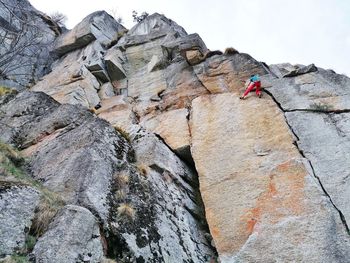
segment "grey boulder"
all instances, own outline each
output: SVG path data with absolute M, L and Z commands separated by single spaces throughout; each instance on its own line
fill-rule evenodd
M 56 42 L 54 50 L 59 56 L 61 56 L 73 50 L 78 49 L 87 45 L 96 39 L 101 43 L 106 45 L 113 39 L 116 34 L 125 30 L 125 28 L 116 21 L 109 14 L 104 11 L 96 11 L 86 17 L 77 25 L 71 30 L 59 37 Z
M 58 262 L 62 263 L 83 262 L 87 262 L 96 263 L 101 262 L 103 255 L 103 250 L 98 222 L 92 213 L 83 207 L 71 205 L 66 205 L 49 226 L 49 230 L 41 237 L 39 239 L 34 248 L 33 253 L 36 262 L 49 263 L 54 263 Z

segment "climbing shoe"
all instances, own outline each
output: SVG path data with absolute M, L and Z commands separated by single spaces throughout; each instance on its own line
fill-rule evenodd
M 96 110 L 100 109 L 101 108 L 101 104 L 99 103 L 93 108 Z

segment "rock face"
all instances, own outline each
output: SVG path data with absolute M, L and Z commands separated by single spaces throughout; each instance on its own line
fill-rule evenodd
M 75 27 L 70 31 L 64 34 L 58 38 L 55 44 L 54 51 L 60 56 L 61 56 L 73 50 L 81 48 L 96 40 L 101 43 L 106 45 L 119 33 L 123 32 L 125 28 L 114 20 L 109 14 L 104 11 L 98 11 L 91 14 L 85 18 Z
M 221 262 L 256 262 L 291 261 L 296 260 L 300 262 L 337 262 L 337 258 L 346 258 L 348 254 L 348 235 L 337 212 L 307 168 L 303 159 L 294 145 L 292 137 L 284 120 L 283 114 L 269 98 L 257 101 L 248 100 L 244 103 L 231 93 L 214 96 L 205 96 L 194 100 L 191 117 L 192 153 L 199 175 L 200 184 L 208 222 Z M 293 252 L 285 249 L 288 244 L 293 244 Z M 334 240 L 342 246 L 329 246 Z M 306 246 L 314 247 L 311 252 Z M 269 134 L 274 130 L 274 135 Z M 269 248 L 268 254 L 265 248 Z
M 208 236 L 206 225 L 196 219 L 202 217 L 200 202 L 194 190 L 195 183 L 195 174 L 153 134 L 139 132 L 133 143 L 136 159 L 137 172 L 129 171 L 130 179 L 122 184 L 123 172 L 117 180 L 115 192 L 120 203 L 122 201 L 113 217 L 121 217 L 122 221 L 117 225 L 112 225 L 113 233 L 120 233 L 131 252 L 124 254 L 124 258 L 129 258 L 131 262 L 209 262 L 216 258 L 207 238 Z M 124 197 L 120 196 L 123 192 L 129 193 Z M 133 216 L 131 210 L 139 211 Z M 134 220 L 131 225 L 130 219 Z
M 275 79 L 272 81 L 273 85 L 269 90 L 272 94 L 274 98 L 285 112 L 286 119 L 297 138 L 297 144 L 301 152 L 309 161 L 313 169 L 313 172 L 319 181 L 324 191 L 329 197 L 334 207 L 342 217 L 343 223 L 348 229 L 349 215 L 349 210 L 347 205 L 349 193 L 348 192 L 348 186 L 349 162 L 347 153 L 349 148 L 348 141 L 349 121 L 348 106 L 347 99 L 349 95 L 350 83 L 350 79 L 343 75 L 339 75 L 329 70 L 318 69 L 318 71 L 295 77 L 289 80 L 285 79 Z M 277 65 L 277 69 L 281 71 L 285 68 L 281 65 Z
M 38 241 L 33 252 L 36 262 L 57 262 L 58 259 L 61 263 L 80 262 L 100 262 L 103 256 L 103 251 L 98 222 L 88 209 L 77 206 L 69 205 L 65 207 L 50 225 L 49 229 Z
M 350 79 L 343 75 L 339 75 L 329 70 L 326 70 L 319 68 L 317 72 L 313 72 L 290 78 L 273 78 L 269 81 L 272 86 L 268 89 L 273 95 L 284 111 L 304 110 L 317 111 L 345 111 L 350 109 L 349 101 L 350 87 Z M 275 71 L 279 75 L 284 74 L 286 66 L 275 66 Z
M 348 205 L 349 189 L 349 183 L 348 179 L 350 168 L 350 161 L 348 152 L 349 146 L 350 116 L 348 113 L 336 114 L 316 113 L 306 112 L 286 112 L 287 119 L 298 139 L 298 146 L 303 153 L 310 161 L 314 170 L 315 175 L 319 178 L 325 190 L 331 198 L 334 204 L 341 212 L 344 216 L 345 222 L 350 222 L 350 209 Z M 322 133 L 319 132 L 321 129 Z
M 203 85 L 212 93 L 236 92 L 244 86 L 245 82 L 249 78 L 251 74 L 258 74 L 262 75 L 266 73 L 266 72 L 261 63 L 258 62 L 248 55 L 241 53 L 237 53 L 232 56 L 214 56 L 210 58 L 204 62 L 194 67 L 195 72 Z
M 199 221 L 202 217 L 200 200 L 196 200 L 195 180 L 194 173 L 157 138 L 144 135 L 140 130 L 136 132 L 134 150 L 126 139 L 105 122 L 81 107 L 67 104 L 62 105 L 43 93 L 26 92 L 8 96 L 0 106 L 1 116 L 1 139 L 22 149 L 22 153 L 29 158 L 28 168 L 32 176 L 52 191 L 60 195 L 66 203 L 76 205 L 57 215 L 47 231 L 35 246 L 33 254 L 41 262 L 55 262 L 62 257 L 59 251 L 72 251 L 64 255 L 64 262 L 86 261 L 86 257 L 90 257 L 91 262 L 99 262 L 102 255 L 100 243 L 104 243 L 104 251 L 106 256 L 124 260 L 133 259 L 138 262 L 153 261 L 163 262 L 181 257 L 184 263 L 189 257 L 194 262 L 205 262 L 215 257 L 207 239 L 205 225 L 201 229 Z M 83 235 L 87 231 L 96 233 L 96 222 L 105 230 L 97 234 Z M 84 221 L 84 228 L 75 228 Z M 156 147 L 158 154 L 150 155 Z M 88 220 L 92 225 L 85 225 Z M 137 153 L 135 162 L 134 151 Z M 84 212 L 86 207 L 90 212 Z M 63 237 L 57 239 L 53 236 Z
M 172 149 L 178 154 L 186 159 L 186 154 L 189 159 L 190 157 L 190 136 L 188 124 L 188 117 L 189 113 L 187 109 L 179 109 L 166 112 L 148 120 L 144 120 L 141 124 L 143 126 L 148 130 L 160 135 L 164 139 L 167 144 Z
M 39 199 L 39 193 L 34 189 L 24 185 L 19 185 L 3 182 L 1 182 L 0 187 L 0 231 L 1 235 L 0 250 L 0 256 L 7 255 L 20 251 L 23 248 L 32 220 L 34 216 L 34 210 L 38 203 Z
M 58 38 L 54 49 L 59 56 L 52 65 L 52 71 L 33 85 L 32 90 L 0 97 L 0 140 L 17 147 L 26 158 L 25 168 L 32 181 L 44 188 L 66 201 L 47 223 L 49 228 L 38 235 L 29 221 L 38 217 L 43 205 L 37 205 L 35 189 L 27 196 L 34 201 L 25 207 L 7 196 L 13 191 L 29 191 L 30 186 L 0 193 L 11 207 L 18 207 L 24 216 L 16 218 L 16 228 L 6 221 L 0 228 L 6 235 L 0 237 L 1 256 L 17 253 L 17 245 L 21 246 L 28 229 L 39 237 L 30 256 L 38 262 L 102 262 L 106 259 L 118 262 L 320 262 L 348 262 L 350 257 L 349 223 L 350 211 L 347 205 L 349 198 L 349 102 L 350 78 L 314 66 L 292 65 L 287 63 L 270 66 L 232 48 L 227 48 L 225 52 L 209 50 L 198 34 L 187 34 L 182 27 L 164 16 L 156 13 L 147 17 L 128 31 L 105 12 L 99 11 L 90 15 L 74 28 Z M 246 100 L 238 100 L 251 73 L 261 75 L 264 98 L 248 96 Z M 5 221 L 18 213 L 6 210 Z

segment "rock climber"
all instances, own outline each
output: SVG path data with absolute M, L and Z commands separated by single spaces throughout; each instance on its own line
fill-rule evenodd
M 262 96 L 261 89 L 261 83 L 260 78 L 258 74 L 254 74 L 256 75 L 252 75 L 251 74 L 250 81 L 247 88 L 244 93 L 240 98 L 241 99 L 245 99 L 245 98 L 251 90 L 255 87 L 256 87 L 256 94 L 260 99 Z

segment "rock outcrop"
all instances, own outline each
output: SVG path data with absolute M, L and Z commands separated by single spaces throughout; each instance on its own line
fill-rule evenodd
M 76 262 L 101 262 L 103 255 L 103 250 L 98 223 L 96 219 L 90 211 L 80 206 L 68 205 L 57 215 L 54 221 L 50 224 L 49 229 L 38 241 L 33 252 L 37 262 L 56 262 L 58 261 L 63 263 Z
M 232 48 L 227 48 L 225 52 L 209 50 L 198 34 L 189 34 L 175 22 L 157 13 L 149 16 L 128 31 L 104 11 L 98 11 L 88 16 L 73 29 L 58 37 L 54 49 L 59 56 L 52 64 L 52 71 L 44 76 L 28 91 L 6 94 L 0 97 L 0 140 L 18 148 L 27 160 L 19 162 L 27 173 L 26 180 L 0 175 L 0 189 L 4 189 L 5 181 L 12 186 L 0 192 L 0 220 L 6 220 L 0 228 L 6 235 L 0 235 L 0 257 L 22 253 L 37 262 L 163 262 L 347 262 L 350 257 L 349 202 L 349 108 L 350 78 L 312 65 L 307 66 L 285 63 L 270 66 Z M 263 97 L 248 96 L 246 100 L 238 100 L 251 74 L 260 74 L 264 91 Z M 42 203 L 46 193 L 54 194 L 60 202 L 51 213 L 44 226 L 38 230 L 38 220 L 45 207 Z M 28 233 L 38 238 L 33 248 L 22 249 Z M 7 223 L 19 213 L 19 217 Z M 4 166 L 0 171 L 10 170 Z
M 0 226 L 1 239 L 0 246 L 0 256 L 13 254 L 15 252 L 19 252 L 25 244 L 27 234 L 31 225 L 31 221 L 34 217 L 34 208 L 38 205 L 39 197 L 39 193 L 34 189 L 25 185 L 10 183 L 12 182 L 0 181 L 0 209 L 1 207 Z
M 74 262 L 78 259 L 85 263 L 87 256 L 93 262 L 99 262 L 103 254 L 101 245 L 106 256 L 139 262 L 152 261 L 162 262 L 182 258 L 184 262 L 190 257 L 194 263 L 209 261 L 214 255 L 207 239 L 206 225 L 200 222 L 203 215 L 201 208 L 201 201 L 197 198 L 195 174 L 154 135 L 148 135 L 140 129 L 135 133 L 133 146 L 129 144 L 127 135 L 114 130 L 106 121 L 98 118 L 80 106 L 66 104 L 62 105 L 43 93 L 25 92 L 16 95 L 9 94 L 0 107 L 1 137 L 3 141 L 17 146 L 28 159 L 27 168 L 33 178 L 41 182 L 46 188 L 60 196 L 65 203 L 72 205 L 57 215 L 34 247 L 33 255 L 39 262 L 55 262 L 63 256 L 60 251 L 72 251 L 64 254 L 62 262 Z M 35 203 L 25 208 L 31 211 L 24 219 L 27 225 L 36 207 Z M 14 229 L 5 224 L 6 232 L 14 233 Z M 3 254 L 11 254 L 12 250 L 6 249 Z M 84 221 L 84 228 L 76 227 Z M 24 231 L 20 225 L 16 227 Z
M 191 117 L 192 151 L 199 177 L 201 192 L 206 209 L 206 216 L 214 241 L 222 262 L 266 262 L 281 261 L 290 262 L 294 260 L 301 262 L 337 262 L 337 258 L 348 258 L 349 248 L 349 237 L 336 210 L 323 192 L 321 187 L 315 179 L 306 162 L 293 144 L 293 138 L 284 119 L 283 114 L 270 97 L 256 101 L 250 100 L 243 103 L 234 94 L 219 94 L 221 95 L 201 97 L 193 101 Z M 293 252 L 285 248 L 293 243 Z M 339 245 L 330 246 L 333 242 Z M 312 246 L 312 250 L 306 248 Z
M 85 18 L 76 26 L 70 31 L 60 36 L 57 40 L 53 51 L 58 55 L 61 56 L 69 52 L 86 46 L 90 43 L 95 40 L 103 45 L 107 45 L 113 40 L 115 36 L 123 32 L 125 28 L 114 20 L 114 18 L 104 11 L 98 11 L 91 14 Z

